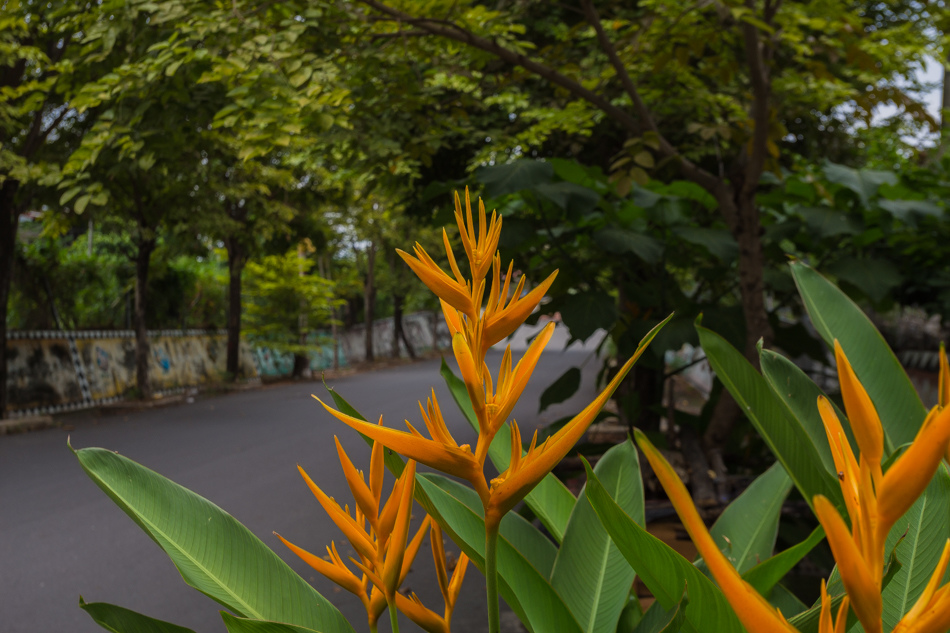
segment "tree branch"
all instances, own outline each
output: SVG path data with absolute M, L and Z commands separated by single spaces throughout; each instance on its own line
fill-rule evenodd
M 714 194 L 721 185 L 721 181 L 714 176 L 682 156 L 661 133 L 649 109 L 642 99 L 635 84 L 627 71 L 614 46 L 604 30 L 597 12 L 591 0 L 581 0 L 583 9 L 587 20 L 595 30 L 599 43 L 613 66 L 626 92 L 631 99 L 638 114 L 648 129 L 657 135 L 660 146 L 660 153 L 665 157 L 671 157 L 678 160 L 685 175 L 708 191 Z

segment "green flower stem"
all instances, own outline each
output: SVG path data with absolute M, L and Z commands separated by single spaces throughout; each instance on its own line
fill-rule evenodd
M 486 525 L 486 534 L 485 569 L 489 633 L 500 633 L 499 599 L 497 581 L 497 553 L 498 525 L 492 526 Z
M 397 618 L 398 612 L 395 606 L 394 600 L 392 603 L 389 603 L 389 610 L 392 632 L 393 633 L 399 633 L 398 616 Z

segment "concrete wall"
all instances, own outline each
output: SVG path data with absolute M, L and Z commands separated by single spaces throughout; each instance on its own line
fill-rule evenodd
M 8 376 L 9 412 L 14 415 L 29 415 L 79 409 L 116 401 L 135 386 L 134 332 L 130 331 L 11 331 L 7 344 L 9 349 Z M 149 332 L 151 350 L 149 371 L 153 391 L 163 393 L 220 380 L 226 370 L 226 334 L 222 332 L 164 330 Z M 245 341 L 241 343 L 241 375 L 250 379 L 258 376 L 251 349 Z
M 7 343 L 9 350 L 8 374 L 9 414 L 13 416 L 33 415 L 80 409 L 117 401 L 135 387 L 134 331 L 10 331 Z M 226 331 L 182 330 L 149 331 L 151 352 L 149 373 L 153 391 L 167 393 L 220 380 L 226 367 Z M 250 345 L 243 340 L 240 354 L 241 374 L 245 378 L 288 376 L 293 370 L 293 354 Z M 449 349 L 451 342 L 447 327 L 440 313 L 422 312 L 404 316 L 404 328 L 417 354 L 431 351 L 437 335 L 439 349 Z M 340 334 L 337 352 L 340 366 L 365 360 L 364 329 L 359 326 Z M 314 371 L 332 368 L 334 363 L 334 344 L 327 331 L 314 337 L 309 366 Z M 393 318 L 378 320 L 372 325 L 376 358 L 391 357 L 394 335 Z M 400 355 L 406 357 L 405 347 L 400 345 Z

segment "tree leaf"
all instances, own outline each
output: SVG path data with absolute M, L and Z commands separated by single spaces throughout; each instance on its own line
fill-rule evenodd
M 572 182 L 541 183 L 533 188 L 537 193 L 552 202 L 567 213 L 574 215 L 583 215 L 596 207 L 601 197 L 597 192 L 589 188 L 573 183 Z
M 549 473 L 525 496 L 525 502 L 558 543 L 561 543 L 572 510 L 577 499 L 555 475 Z M 443 358 L 440 372 L 445 380 L 450 392 L 466 419 L 474 430 L 478 431 L 478 423 L 463 381 L 453 374 Z M 510 428 L 507 422 L 499 429 L 489 449 L 489 457 L 499 473 L 507 469 L 510 462 Z
M 620 551 L 663 607 L 671 611 L 680 600 L 684 587 L 688 587 L 690 601 L 686 608 L 683 630 L 693 633 L 703 633 L 711 631 L 718 633 L 741 633 L 743 629 L 731 607 L 717 586 L 677 552 L 639 526 L 611 497 L 587 463 L 587 480 L 586 495 L 601 521 Z
M 617 227 L 607 227 L 596 232 L 593 236 L 594 241 L 608 252 L 621 254 L 632 253 L 648 264 L 654 264 L 658 262 L 664 251 L 663 245 L 653 238 L 630 230 Z
M 614 544 L 585 495 L 581 494 L 574 508 L 550 577 L 551 584 L 564 599 L 586 633 L 614 633 L 636 573 Z M 597 464 L 594 470 L 612 497 L 625 513 L 641 524 L 645 523 L 643 491 L 638 454 L 630 438 L 624 442 L 612 447 Z
M 529 537 L 524 529 L 516 533 L 520 541 L 517 546 L 512 542 L 511 522 L 525 520 L 513 513 L 508 513 L 502 521 L 498 538 L 497 561 L 500 592 L 507 603 L 534 633 L 553 631 L 568 633 L 580 633 L 581 629 L 572 613 L 541 571 L 549 559 L 553 562 L 553 544 L 528 524 L 528 529 L 536 531 L 537 537 Z M 429 504 L 427 510 L 451 536 L 478 568 L 484 571 L 485 532 L 480 500 L 474 491 L 454 481 L 433 473 L 417 474 L 417 484 L 423 488 Z
M 893 172 L 862 169 L 855 169 L 829 162 L 825 162 L 823 170 L 829 181 L 843 186 L 857 194 L 862 203 L 866 208 L 870 206 L 870 200 L 876 193 L 881 184 L 896 184 L 899 180 Z
M 838 339 L 858 378 L 868 393 L 880 417 L 885 434 L 885 446 L 888 453 L 895 447 L 913 440 L 926 414 L 926 410 L 898 360 L 881 335 L 861 309 L 839 289 L 817 272 L 800 262 L 790 264 L 793 276 L 813 325 L 829 347 Z
M 539 185 L 550 182 L 554 174 L 554 168 L 548 163 L 543 161 L 527 159 L 523 159 L 504 164 L 484 167 L 477 169 L 474 175 L 478 181 L 485 185 L 485 193 L 486 197 L 492 198 L 533 188 Z
M 575 367 L 571 367 L 541 394 L 538 414 L 541 413 L 551 405 L 560 403 L 568 399 L 579 389 L 581 381 L 581 372 L 579 368 Z
M 822 461 L 815 442 L 799 421 L 794 418 L 765 380 L 739 352 L 720 336 L 697 324 L 701 344 L 714 371 L 776 457 L 781 463 L 808 503 L 818 494 L 824 495 L 839 507 L 843 507 L 843 498 L 837 482 L 822 466 Z
M 572 338 L 585 341 L 589 338 L 599 329 L 610 329 L 616 321 L 617 311 L 615 299 L 606 293 L 597 291 L 587 291 L 564 297 L 564 302 L 560 308 L 562 322 L 568 327 Z
M 735 240 L 727 230 L 688 226 L 673 227 L 673 232 L 686 241 L 704 247 L 713 255 L 725 263 L 733 262 L 738 255 L 738 246 Z
M 124 457 L 100 448 L 87 448 L 75 452 L 82 468 L 107 495 L 167 553 L 188 584 L 240 615 L 258 619 L 270 619 L 304 626 L 326 633 L 352 633 L 353 629 L 334 606 L 295 573 L 254 535 L 231 516 L 209 501 L 160 475 Z
M 164 621 L 152 618 L 128 609 L 107 603 L 85 603 L 81 596 L 79 606 L 90 615 L 95 622 L 105 629 L 114 633 L 195 633 L 190 629 Z

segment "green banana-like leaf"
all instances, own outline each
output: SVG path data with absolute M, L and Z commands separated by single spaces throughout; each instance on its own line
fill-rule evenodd
M 812 322 L 823 339 L 830 347 L 837 338 L 848 358 L 858 378 L 868 393 L 880 417 L 887 442 L 887 453 L 895 447 L 913 440 L 926 415 L 926 410 L 906 373 L 884 339 L 861 309 L 833 284 L 813 269 L 800 262 L 794 262 L 789 266 Z
M 222 611 L 221 616 L 229 633 L 319 633 L 321 632 L 305 627 L 270 621 L 250 619 L 237 617 L 229 613 Z
M 508 604 L 525 624 L 535 633 L 554 631 L 561 633 L 581 633 L 582 629 L 560 595 L 549 583 L 548 578 L 555 554 L 553 544 L 517 514 L 508 513 L 501 523 L 498 540 L 497 559 L 500 592 Z M 481 503 L 474 491 L 459 483 L 434 473 L 417 474 L 417 484 L 424 489 L 430 507 L 426 508 L 479 569 L 484 571 L 485 531 Z M 537 536 L 532 536 L 519 526 L 519 521 L 534 531 Z
M 653 603 L 632 633 L 680 633 L 686 618 L 686 608 L 689 604 L 688 587 L 684 587 L 682 596 L 672 609 L 665 609 L 658 601 Z
M 195 633 L 190 629 L 153 618 L 128 609 L 107 603 L 86 603 L 81 596 L 79 606 L 90 615 L 95 622 L 105 629 L 114 633 Z
M 74 451 L 84 471 L 113 501 L 167 553 L 187 583 L 238 614 L 251 618 L 287 622 L 327 633 L 352 633 L 353 629 L 334 606 L 295 573 L 254 535 L 230 515 L 211 502 L 151 470 L 113 452 L 99 448 L 87 448 Z
M 792 486 L 791 480 L 780 463 L 776 463 L 753 481 L 723 512 L 710 530 L 710 534 L 723 553 L 737 570 L 741 574 L 761 561 L 772 556 L 777 536 L 782 505 Z M 705 563 L 697 564 L 700 569 L 706 570 Z
M 824 470 L 834 477 L 837 473 L 824 425 L 818 410 L 817 401 L 819 396 L 824 396 L 836 411 L 854 452 L 859 453 L 846 417 L 818 386 L 798 367 L 787 358 L 771 350 L 762 350 L 759 356 L 762 373 L 774 392 L 785 404 L 793 416 L 800 424 L 814 444 L 820 457 Z
M 744 630 L 731 607 L 718 587 L 681 555 L 639 525 L 611 498 L 610 494 L 587 463 L 587 475 L 586 496 L 618 548 L 665 610 L 671 610 L 679 603 L 684 587 L 688 588 L 690 601 L 685 610 L 685 619 L 682 629 L 690 633 L 702 633 L 713 631 L 720 633 L 742 633 Z
M 815 547 L 824 537 L 824 530 L 819 526 L 803 541 L 773 556 L 750 568 L 743 573 L 743 579 L 751 585 L 763 596 L 768 596 L 777 583 Z M 782 611 L 788 616 L 788 612 Z
M 775 584 L 767 596 L 767 599 L 772 606 L 780 610 L 784 617 L 789 618 L 806 611 L 808 607 L 782 584 Z
M 700 343 L 714 371 L 786 471 L 810 505 L 816 494 L 822 494 L 840 508 L 844 507 L 842 494 L 837 480 L 823 468 L 820 454 L 814 440 L 773 391 L 767 382 L 741 354 L 719 335 L 697 324 Z
M 525 502 L 559 544 L 561 542 L 576 499 L 563 483 L 549 472 L 525 497 Z M 463 381 L 455 375 L 443 359 L 440 372 L 444 378 L 452 396 L 468 423 L 477 431 L 478 423 Z M 510 438 L 510 427 L 506 421 L 498 431 L 489 448 L 489 457 L 498 472 L 505 472 L 510 462 L 511 443 Z
M 552 585 L 564 599 L 586 633 L 614 633 L 620 616 L 636 574 L 605 530 L 585 495 L 581 494 L 571 515 L 550 579 Z M 645 523 L 643 490 L 638 454 L 632 442 L 628 439 L 606 452 L 594 469 L 603 485 L 607 487 L 611 496 L 624 511 L 641 525 Z

